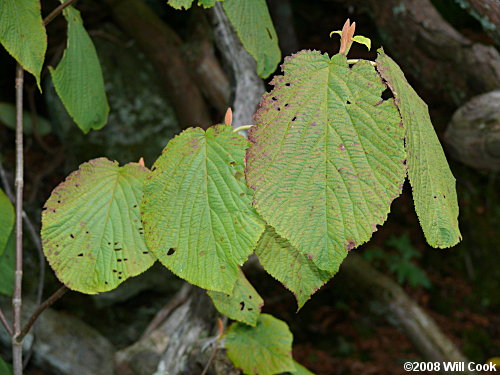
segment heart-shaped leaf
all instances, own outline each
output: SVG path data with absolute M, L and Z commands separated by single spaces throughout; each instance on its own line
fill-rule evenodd
M 381 95 L 386 88 L 372 65 L 366 61 L 361 61 L 350 67 L 345 56 L 339 54 L 332 57 L 313 51 L 303 51 L 285 60 L 283 67 L 284 76 L 275 76 L 273 83 L 276 88 L 264 96 L 256 118 L 257 126 L 250 130 L 249 139 L 252 143 L 247 153 L 247 183 L 255 190 L 254 205 L 265 220 L 282 237 L 287 239 L 300 253 L 305 254 L 321 269 L 334 274 L 349 250 L 369 240 L 376 228 L 386 220 L 392 200 L 400 194 L 405 176 L 404 132 L 399 114 L 393 100 L 382 100 Z
M 155 163 L 144 187 L 143 220 L 147 244 L 161 262 L 173 272 L 191 283 L 206 289 L 231 294 L 238 277 L 239 268 L 251 253 L 264 229 L 264 224 L 251 205 L 252 190 L 247 187 L 244 180 L 244 157 L 248 142 L 241 135 L 234 133 L 230 125 L 218 125 L 205 130 L 198 128 L 190 128 L 169 142 L 162 154 Z
M 98 158 L 82 164 L 79 169 L 68 176 L 65 181 L 56 187 L 45 204 L 42 216 L 42 228 L 41 232 L 43 248 L 45 255 L 60 281 L 69 288 L 83 293 L 92 294 L 112 290 L 128 278 L 142 273 L 154 263 L 155 259 L 146 246 L 141 222 L 139 205 L 142 198 L 142 188 L 145 177 L 149 170 L 137 163 L 130 163 L 120 168 L 117 163 L 104 158 Z

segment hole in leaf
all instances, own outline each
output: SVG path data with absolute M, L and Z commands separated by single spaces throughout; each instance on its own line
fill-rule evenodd
M 75 238 L 73 234 L 70 234 L 70 236 L 73 240 Z
M 291 83 L 287 82 L 286 84 L 285 82 L 285 86 L 289 87 L 290 85 L 291 87 Z
M 248 308 L 249 313 L 250 312 L 253 311 L 253 308 Z
M 78 257 L 83 257 L 83 255 L 85 254 L 82 253 L 78 254 Z
M 279 111 L 282 109 L 279 107 L 276 109 Z
M 245 304 L 242 300 L 240 303 L 240 310 L 243 310 L 245 306 Z
M 288 107 L 290 105 L 287 103 L 283 105 L 285 106 L 283 107 Z
M 274 101 L 277 101 L 277 98 L 276 97 L 272 97 L 273 102 Z
M 150 254 L 148 253 L 150 252 L 146 251 L 141 252 L 146 255 L 146 254 Z
M 298 117 L 294 116 L 291 121 L 295 121 L 297 118 Z
M 168 257 L 169 256 L 174 254 L 176 250 L 174 248 L 170 248 L 167 253 Z
M 394 96 L 390 88 L 386 88 L 382 93 L 381 97 L 384 101 L 385 100 L 395 97 Z
M 348 104 L 350 104 L 352 103 L 348 100 L 347 99 L 346 104 L 350 105 Z

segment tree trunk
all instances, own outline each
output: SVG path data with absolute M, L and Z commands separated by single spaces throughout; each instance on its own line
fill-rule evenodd
M 500 45 L 500 1 L 496 0 L 462 0 L 457 2 L 474 17 L 480 22 L 485 31 L 494 41 L 496 45 Z
M 497 89 L 500 85 L 500 54 L 494 47 L 472 42 L 462 35 L 443 19 L 429 0 L 350 0 L 348 5 L 357 5 L 361 7 L 368 7 L 368 13 L 372 16 L 387 49 L 393 56 L 401 67 L 424 89 L 435 92 L 448 102 L 454 105 L 460 105 L 473 96 Z M 336 0 L 345 4 L 345 0 Z
M 232 105 L 233 107 L 233 125 L 236 126 L 253 124 L 253 116 L 265 90 L 263 82 L 256 73 L 256 62 L 243 47 L 232 26 L 226 16 L 220 4 L 216 4 L 211 11 L 211 16 L 214 29 L 215 40 L 227 68 L 231 74 L 234 89 Z
M 454 114 L 447 128 L 445 135 L 445 139 L 448 149 L 453 157 L 465 164 L 478 169 L 489 171 L 500 171 L 500 90 L 496 90 L 473 98 L 457 110 Z

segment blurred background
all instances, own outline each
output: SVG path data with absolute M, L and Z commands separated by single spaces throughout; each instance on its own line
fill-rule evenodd
M 244 270 L 266 302 L 262 310 L 286 321 L 294 334 L 294 357 L 316 374 L 401 374 L 403 362 L 450 358 L 438 351 L 447 349 L 479 364 L 500 356 L 500 176 L 500 2 L 496 0 L 267 0 L 283 57 L 305 48 L 336 54 L 339 49 L 339 37 L 329 38 L 330 31 L 340 29 L 348 17 L 357 24 L 356 33 L 371 38 L 373 50 L 354 44 L 348 57 L 374 60 L 380 45 L 401 67 L 410 83 L 428 105 L 434 125 L 456 179 L 463 241 L 453 249 L 432 249 L 426 244 L 415 213 L 409 185 L 405 185 L 402 196 L 395 200 L 387 223 L 374 234 L 372 241 L 353 252 L 358 256 L 342 266 L 341 271 L 312 297 L 298 313 L 293 295 L 252 261 Z M 52 189 L 83 162 L 102 155 L 125 164 L 143 157 L 149 168 L 170 138 L 186 128 L 221 123 L 227 107 L 234 107 L 236 125 L 250 124 L 262 90 L 269 90 L 268 81 L 257 78 L 250 56 L 230 55 L 236 50 L 219 31 L 222 21 L 215 11 L 194 7 L 188 11 L 175 11 L 162 0 L 79 0 L 75 4 L 95 45 L 101 63 L 110 110 L 108 124 L 101 130 L 83 134 L 67 114 L 53 88 L 46 66 L 56 66 L 66 45 L 66 21 L 58 16 L 47 29 L 49 43 L 40 94 L 32 75 L 25 74 L 25 208 L 37 232 L 40 225 L 40 212 Z M 117 290 L 93 297 L 69 292 L 43 317 L 27 344 L 33 354 L 24 373 L 35 375 L 69 374 L 155 374 L 171 337 L 157 329 L 184 305 L 194 293 L 185 291 L 184 283 L 158 264 L 144 274 L 124 283 Z M 15 166 L 14 61 L 4 49 L 0 50 L 0 157 L 4 178 L 1 184 L 12 183 Z M 60 286 L 44 259 L 41 266 L 36 247 L 27 234 L 24 291 L 27 306 L 33 305 L 43 284 L 46 297 Z M 435 337 L 435 330 L 415 325 L 415 308 L 436 324 L 443 336 Z M 195 309 L 185 319 L 193 321 L 198 319 L 211 328 L 215 323 Z M 251 82 L 247 100 L 238 95 L 238 87 L 248 75 Z M 10 358 L 4 330 L 0 327 L 1 357 Z M 46 15 L 59 4 L 54 0 L 42 1 L 42 14 Z M 221 365 L 213 374 L 238 373 Z M 194 365 L 183 373 L 199 374 Z M 211 304 L 205 296 L 200 303 Z

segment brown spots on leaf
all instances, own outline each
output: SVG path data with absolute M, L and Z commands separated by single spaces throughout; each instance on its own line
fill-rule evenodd
M 355 248 L 356 246 L 355 242 L 352 240 L 348 240 L 346 248 L 348 252 L 349 251 Z
M 339 145 L 339 149 L 342 151 L 345 151 L 346 149 L 345 145 L 342 143 Z
M 313 254 L 309 253 L 308 252 L 307 257 L 310 261 L 311 260 L 313 259 Z
M 221 270 L 225 270 L 227 268 L 224 266 L 220 266 L 220 267 Z
M 199 253 L 199 257 L 200 255 L 201 257 L 206 255 L 206 252 L 204 251 L 200 251 Z

